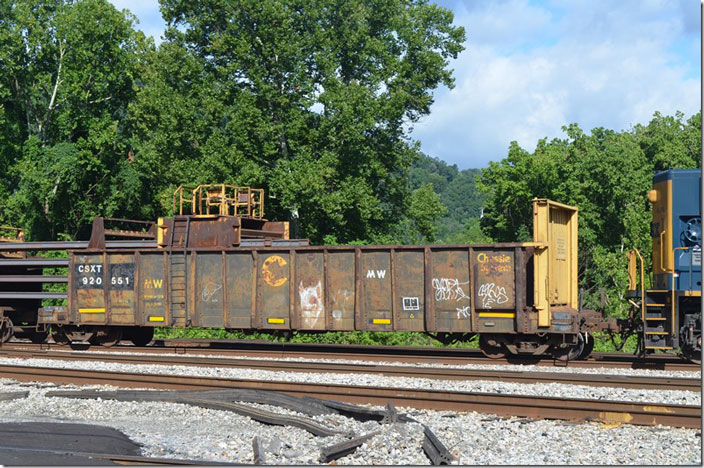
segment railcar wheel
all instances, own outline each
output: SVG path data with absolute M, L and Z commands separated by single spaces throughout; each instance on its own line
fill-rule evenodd
M 138 347 L 142 347 L 146 346 L 151 342 L 153 338 L 154 330 L 152 327 L 135 327 L 125 332 L 125 339 L 131 341 L 134 345 Z
M 62 328 L 52 329 L 51 337 L 56 344 L 62 346 L 68 345 L 70 342 L 70 340 Z
M 585 344 L 584 339 L 582 335 L 578 333 L 577 336 L 577 344 L 569 346 L 562 348 L 555 346 L 552 353 L 554 358 L 561 361 L 570 361 L 579 359 L 582 355 L 585 348 Z
M 506 348 L 494 335 L 490 335 L 482 334 L 479 338 L 479 346 L 482 353 L 489 358 L 494 359 L 500 359 L 505 357 L 507 352 Z
M 8 341 L 13 335 L 14 331 L 12 321 L 7 317 L 3 317 L 0 321 L 0 343 L 4 343 Z
M 578 357 L 581 361 L 583 359 L 587 359 L 591 354 L 594 348 L 595 343 L 594 336 L 587 333 L 586 335 L 586 339 L 584 343 L 584 347 L 582 351 Z

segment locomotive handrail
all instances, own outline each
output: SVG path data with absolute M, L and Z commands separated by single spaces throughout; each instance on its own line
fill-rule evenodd
M 629 290 L 636 290 L 638 283 L 636 276 L 637 264 L 636 255 L 640 262 L 640 286 L 641 308 L 641 320 L 645 322 L 645 303 L 646 299 L 645 297 L 644 274 L 644 260 L 638 249 L 634 248 L 628 254 L 628 259 L 629 263 L 628 268 Z

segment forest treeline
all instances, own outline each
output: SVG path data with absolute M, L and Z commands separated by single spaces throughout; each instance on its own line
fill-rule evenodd
M 573 124 L 565 126 L 563 138 L 539 141 L 531 153 L 512 142 L 504 159 L 483 169 L 460 169 L 423 154 L 411 135 L 413 124 L 430 112 L 435 88 L 453 85 L 451 62 L 464 48 L 465 30 L 454 25 L 452 12 L 424 0 L 159 0 L 167 29 L 159 46 L 137 29 L 135 17 L 104 0 L 46 0 L 41 2 L 0 0 L 0 223 L 25 228 L 29 240 L 86 239 L 94 216 L 151 220 L 170 213 L 172 191 L 181 184 L 224 183 L 265 188 L 268 219 L 291 221 L 294 236 L 310 238 L 313 243 L 452 243 L 526 240 L 531 236 L 531 198 L 546 197 L 580 207 L 580 273 L 588 305 L 593 305 L 600 289 L 607 289 L 613 314 L 621 312 L 623 301 L 617 301 L 625 283 L 622 253 L 634 246 L 648 253 L 649 207 L 645 198 L 653 171 L 671 167 L 699 167 L 701 112 L 689 118 L 655 114 L 651 121 L 620 132 L 597 127 L 588 133 Z
M 627 284 L 626 253 L 635 247 L 643 254 L 648 272 L 651 264 L 651 246 L 650 225 L 652 214 L 646 191 L 652 188 L 653 172 L 674 168 L 699 168 L 701 164 L 701 111 L 688 118 L 678 111 L 673 117 L 656 112 L 648 124 L 637 124 L 627 130 L 616 131 L 598 127 L 587 133 L 574 123 L 563 127 L 564 137 L 539 140 L 533 152 L 521 148 L 515 141 L 511 143 L 506 157 L 481 171 L 471 170 L 460 171 L 438 160 L 425 157 L 411 170 L 415 183 L 432 183 L 439 188 L 438 194 L 442 203 L 449 208 L 447 214 L 437 222 L 436 230 L 439 234 L 448 225 L 461 226 L 439 236 L 439 242 L 494 242 L 528 241 L 532 238 L 532 198 L 546 198 L 579 207 L 579 274 L 585 307 L 600 309 L 602 290 L 605 294 L 607 312 L 612 315 L 624 315 L 628 306 L 624 297 Z M 455 197 L 455 185 L 461 185 L 470 198 Z M 461 217 L 453 217 L 454 212 L 467 213 Z M 466 180 L 476 174 L 475 182 L 470 183 Z M 476 213 L 481 205 L 483 213 Z

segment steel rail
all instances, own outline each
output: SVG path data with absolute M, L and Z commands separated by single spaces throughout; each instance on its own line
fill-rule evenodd
M 701 392 L 701 378 L 692 378 L 639 376 L 545 372 L 465 369 L 448 367 L 427 367 L 368 364 L 340 363 L 301 361 L 283 361 L 279 359 L 264 360 L 256 359 L 222 358 L 207 356 L 119 354 L 108 351 L 81 351 L 77 352 L 23 349 L 6 349 L 4 345 L 0 350 L 0 356 L 49 359 L 112 362 L 131 364 L 156 364 L 257 369 L 272 371 L 330 373 L 375 374 L 396 377 L 424 378 L 436 380 L 486 380 L 529 384 L 544 383 L 554 383 L 589 386 L 665 390 L 680 390 Z
M 578 421 L 596 421 L 609 424 L 660 425 L 701 429 L 701 406 L 670 405 L 582 399 L 563 399 L 550 397 L 395 388 L 363 386 L 235 379 L 165 375 L 35 367 L 0 365 L 0 376 L 21 381 L 46 381 L 58 384 L 108 384 L 122 387 L 182 390 L 216 389 L 220 388 L 257 389 L 276 391 L 295 396 L 309 396 L 358 404 L 384 405 L 390 402 L 396 406 L 434 410 L 489 413 L 504 417 L 514 416 L 532 418 Z
M 659 354 L 643 358 L 624 353 L 593 353 L 589 359 L 565 362 L 555 360 L 548 356 L 528 357 L 516 356 L 500 359 L 490 359 L 474 348 L 410 347 L 367 345 L 348 345 L 313 343 L 281 343 L 258 340 L 217 340 L 195 339 L 155 339 L 154 345 L 142 349 L 155 352 L 160 348 L 164 348 L 166 353 L 170 349 L 185 354 L 190 352 L 205 353 L 230 353 L 246 356 L 270 356 L 278 353 L 279 357 L 293 358 L 300 357 L 326 359 L 350 359 L 370 361 L 390 361 L 416 363 L 476 364 L 527 364 L 552 367 L 568 367 L 591 368 L 597 367 L 666 370 L 699 371 L 701 366 L 687 361 L 675 355 Z

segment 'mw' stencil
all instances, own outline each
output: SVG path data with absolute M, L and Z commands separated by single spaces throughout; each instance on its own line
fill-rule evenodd
M 369 278 L 376 278 L 381 279 L 385 278 L 386 270 L 368 270 L 367 273 L 366 277 Z

